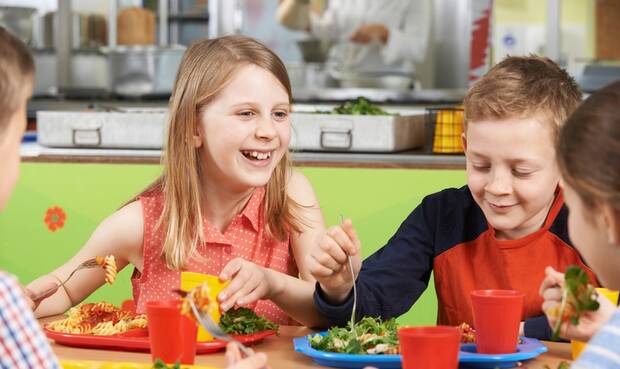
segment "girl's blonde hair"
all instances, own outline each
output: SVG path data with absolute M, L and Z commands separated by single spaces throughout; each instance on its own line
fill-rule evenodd
M 204 199 L 201 193 L 202 170 L 199 158 L 199 149 L 193 143 L 198 130 L 200 111 L 209 104 L 228 83 L 239 68 L 245 65 L 253 64 L 272 73 L 282 85 L 292 103 L 292 96 L 289 78 L 285 66 L 276 54 L 258 41 L 242 36 L 227 36 L 219 38 L 201 40 L 192 44 L 185 53 L 178 71 L 170 102 L 167 145 L 163 159 L 163 174 L 143 192 L 162 191 L 164 195 L 164 208 L 157 226 L 164 232 L 162 254 L 169 268 L 178 270 L 183 269 L 190 258 L 198 255 L 196 249 L 198 244 L 204 243 L 203 219 L 200 205 Z M 290 208 L 299 205 L 287 196 L 286 184 L 290 169 L 288 153 L 284 154 L 266 185 L 264 212 L 267 233 L 280 240 L 287 239 L 289 229 L 299 231 L 299 221 Z

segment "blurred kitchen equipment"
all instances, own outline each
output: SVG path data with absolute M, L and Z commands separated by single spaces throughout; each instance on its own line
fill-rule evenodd
M 429 152 L 443 154 L 458 154 L 463 153 L 462 138 L 463 128 L 464 112 L 462 107 L 447 107 L 443 108 L 427 108 L 426 119 L 426 151 Z
M 26 7 L 4 6 L 0 6 L 0 25 L 6 28 L 10 32 L 25 43 L 27 44 L 31 44 L 33 37 L 33 31 L 34 19 L 37 9 Z
M 577 76 L 577 82 L 582 90 L 586 92 L 593 92 L 615 81 L 620 80 L 620 62 L 616 61 L 608 61 L 606 62 L 595 62 L 585 65 L 581 74 Z
M 186 47 L 178 46 L 164 48 L 152 46 L 119 46 L 108 51 L 110 84 L 111 92 L 123 96 L 134 97 L 146 95 L 169 94 L 172 90 L 175 75 Z
M 304 62 L 309 63 L 323 63 L 326 61 L 329 49 L 328 41 L 325 41 L 318 38 L 313 37 L 310 37 L 297 40 L 296 43 L 302 55 Z
M 119 10 L 117 17 L 117 27 L 118 45 L 154 45 L 156 41 L 155 32 L 156 26 L 155 22 L 156 18 L 154 13 L 147 9 L 139 7 L 130 7 Z
M 114 111 L 37 111 L 37 142 L 41 145 L 53 147 L 127 148 L 132 149 L 162 149 L 168 110 L 164 108 L 115 108 Z
M 94 48 L 104 46 L 107 42 L 107 22 L 105 16 L 98 14 L 89 14 L 71 13 L 72 29 L 72 37 L 71 44 L 73 49 L 82 48 Z M 55 47 L 55 35 L 58 30 L 58 16 L 57 12 L 48 12 L 41 18 L 43 31 L 42 40 L 42 47 L 47 48 L 51 48 Z
M 338 81 L 340 87 L 347 88 L 374 88 L 401 91 L 411 91 L 414 85 L 414 79 L 412 75 L 389 70 L 387 71 L 360 72 L 356 71 L 344 71 L 340 70 L 331 64 L 328 68 L 329 74 L 334 80 Z

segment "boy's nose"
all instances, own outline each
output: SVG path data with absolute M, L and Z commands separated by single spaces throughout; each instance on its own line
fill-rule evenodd
M 509 194 L 512 190 L 510 179 L 510 177 L 502 173 L 493 172 L 491 176 L 490 180 L 485 187 L 485 191 L 495 195 Z

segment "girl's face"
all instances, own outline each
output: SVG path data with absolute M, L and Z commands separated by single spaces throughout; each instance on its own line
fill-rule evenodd
M 565 202 L 569 209 L 568 229 L 570 238 L 585 260 L 587 264 L 591 267 L 605 287 L 612 289 L 620 289 L 620 268 L 617 267 L 620 260 L 620 247 L 611 243 L 608 237 L 610 231 L 609 220 L 605 220 L 603 213 L 600 209 L 591 209 L 586 206 L 578 195 L 575 190 L 565 183 L 563 183 Z M 614 219 L 610 221 L 618 221 Z
M 201 150 L 201 157 L 205 170 L 206 179 L 210 185 L 224 186 L 234 191 L 241 191 L 266 185 L 273 171 L 287 150 L 290 139 L 290 110 L 289 97 L 285 89 L 275 76 L 265 69 L 250 64 L 240 67 L 231 80 L 211 103 L 200 112 L 199 135 Z

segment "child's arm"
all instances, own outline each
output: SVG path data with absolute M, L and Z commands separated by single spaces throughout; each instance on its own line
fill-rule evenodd
M 356 312 L 357 319 L 367 316 L 381 317 L 385 319 L 399 316 L 407 311 L 427 287 L 433 267 L 434 251 L 434 240 L 437 218 L 437 203 L 428 196 L 405 220 L 386 245 L 364 260 L 356 282 L 358 296 Z M 319 282 L 314 295 L 315 306 L 329 321 L 330 325 L 344 325 L 350 320 L 353 303 L 352 286 L 345 263 L 347 254 L 354 257 L 354 268 L 359 269 L 359 241 L 348 219 L 342 226 L 333 227 L 326 233 L 332 240 L 323 240 L 314 258 L 318 264 L 313 269 L 313 274 Z
M 107 218 L 98 226 L 84 246 L 66 263 L 52 272 L 39 278 L 28 285 L 31 295 L 38 295 L 49 285 L 49 281 L 64 281 L 77 266 L 84 261 L 99 256 L 114 255 L 117 262 L 117 267 L 119 271 L 130 263 L 142 270 L 142 251 L 143 229 L 142 209 L 140 202 L 136 201 L 127 205 Z M 104 274 L 100 268 L 93 268 L 80 270 L 65 284 L 65 288 L 60 287 L 56 293 L 42 301 L 34 313 L 39 317 L 61 314 L 87 297 L 104 283 Z
M 301 232 L 292 231 L 290 237 L 291 248 L 297 266 L 302 279 L 314 283 L 316 280 L 311 274 L 308 267 L 308 259 L 313 248 L 315 248 L 317 240 L 325 233 L 325 224 L 318 200 L 308 179 L 301 173 L 297 171 L 292 171 L 288 184 L 287 189 L 289 197 L 298 203 L 300 207 L 294 209 L 294 213 L 301 221 Z
M 319 205 L 311 185 L 305 176 L 294 170 L 289 178 L 287 189 L 288 195 L 302 207 L 295 208 L 295 215 L 302 221 L 300 232 L 292 231 L 290 237 L 291 249 L 299 271 L 300 278 L 287 275 L 271 269 L 261 267 L 251 262 L 238 258 L 232 261 L 225 267 L 220 275 L 221 280 L 231 280 L 230 285 L 220 293 L 219 297 L 222 307 L 225 311 L 235 305 L 246 305 L 263 298 L 271 300 L 295 319 L 306 326 L 323 326 L 327 323 L 314 307 L 313 298 L 315 280 L 311 275 L 307 262 L 310 252 L 315 246 L 316 240 L 324 233 L 325 227 Z

